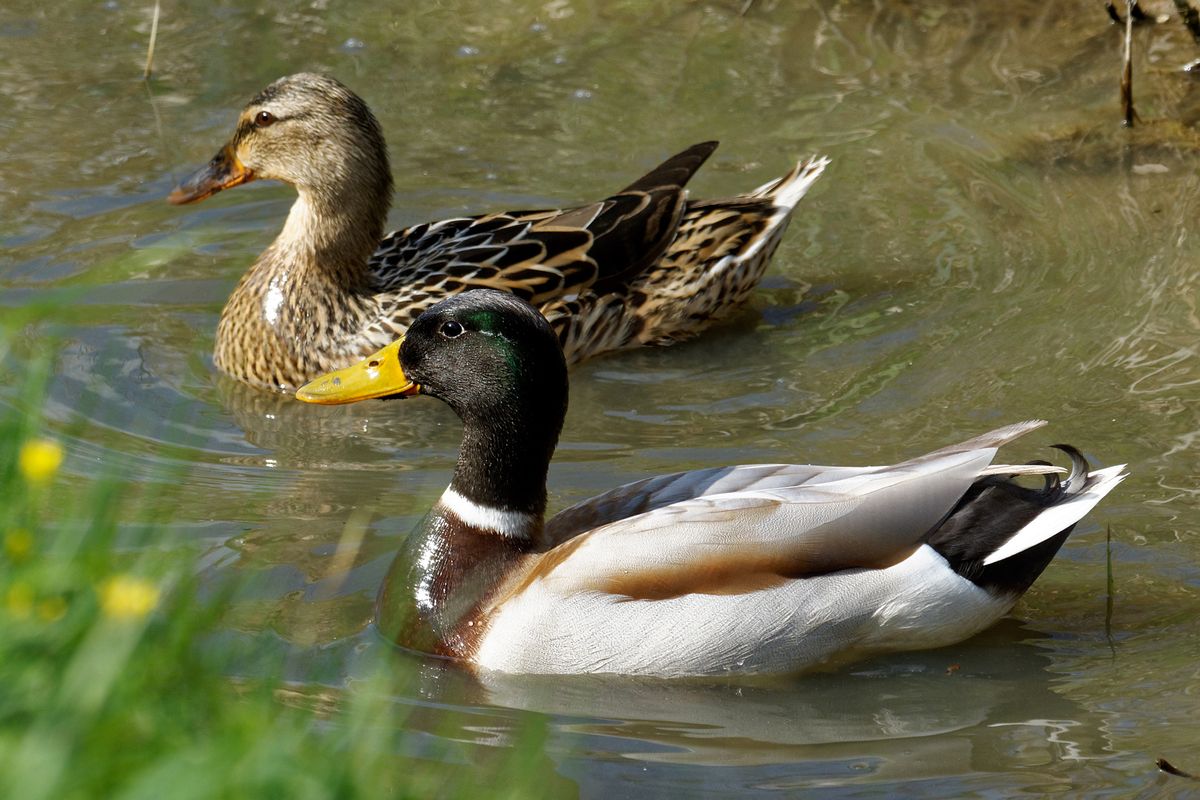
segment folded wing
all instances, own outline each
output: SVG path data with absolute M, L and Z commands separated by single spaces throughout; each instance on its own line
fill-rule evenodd
M 633 599 L 663 599 L 697 592 L 711 594 L 738 593 L 773 586 L 786 580 L 855 568 L 884 568 L 902 561 L 914 552 L 988 466 L 1000 445 L 1043 423 L 1031 422 L 1008 427 L 891 467 L 845 468 L 759 466 L 685 473 L 630 485 L 568 510 L 550 522 L 550 534 L 565 537 L 589 518 L 606 521 L 600 528 L 576 535 L 549 552 L 522 582 L 545 581 L 547 588 L 565 593 L 597 591 Z

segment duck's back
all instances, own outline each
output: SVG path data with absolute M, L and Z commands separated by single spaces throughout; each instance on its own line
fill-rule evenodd
M 811 160 L 749 195 L 724 201 L 687 202 L 684 186 L 717 145 L 708 141 L 677 154 L 619 193 L 599 203 L 563 211 L 506 212 L 421 224 L 389 235 L 371 260 L 370 270 L 380 314 L 365 333 L 374 345 L 399 336 L 422 311 L 445 297 L 474 288 L 490 288 L 510 292 L 539 307 L 557 333 L 569 363 L 576 363 L 604 352 L 686 339 L 740 306 L 757 283 L 786 226 L 792 209 L 825 167 L 826 159 Z

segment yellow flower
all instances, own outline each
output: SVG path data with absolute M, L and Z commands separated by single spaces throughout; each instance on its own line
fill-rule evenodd
M 152 583 L 144 579 L 132 576 L 122 575 L 109 579 L 99 589 L 101 608 L 107 616 L 118 619 L 139 619 L 145 616 L 156 607 L 159 597 L 159 588 Z
M 40 619 L 46 622 L 55 622 L 62 618 L 67 613 L 67 604 L 64 598 L 60 596 L 52 596 L 40 601 L 37 605 L 37 614 Z
M 63 451 L 61 445 L 54 441 L 46 439 L 33 439 L 23 444 L 20 450 L 18 458 L 18 464 L 20 471 L 26 480 L 32 484 L 43 484 L 49 482 L 57 472 L 63 460 Z
M 11 561 L 19 563 L 27 559 L 33 548 L 33 538 L 29 531 L 22 528 L 15 528 L 6 532 L 4 539 L 4 548 Z
M 18 582 L 10 586 L 5 596 L 5 603 L 8 611 L 13 617 L 24 619 L 30 616 L 34 601 L 34 590 L 28 583 Z

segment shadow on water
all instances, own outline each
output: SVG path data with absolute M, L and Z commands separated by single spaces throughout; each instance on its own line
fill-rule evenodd
M 294 671 L 288 702 L 327 712 L 343 703 L 358 679 L 384 669 L 400 676 L 390 700 L 402 707 L 410 731 L 475 746 L 504 748 L 517 738 L 527 712 L 549 718 L 548 753 L 560 773 L 573 777 L 585 795 L 611 790 L 640 775 L 648 787 L 698 779 L 725 792 L 883 784 L 918 786 L 933 778 L 952 788 L 975 772 L 1008 762 L 1010 786 L 1063 785 L 1055 773 L 1065 763 L 1080 764 L 1120 756 L 1109 730 L 1113 715 L 1087 709 L 1060 693 L 1038 634 L 1010 620 L 970 643 L 934 652 L 889 655 L 834 672 L 803 676 L 688 680 L 635 679 L 613 676 L 523 676 L 487 673 L 474 677 L 444 662 L 399 652 L 369 633 L 337 644 Z M 646 764 L 660 765 L 655 778 L 640 773 Z

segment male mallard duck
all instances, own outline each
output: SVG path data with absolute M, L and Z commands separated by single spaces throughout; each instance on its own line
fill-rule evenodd
M 785 231 L 792 209 L 824 169 L 827 159 L 811 159 L 750 194 L 724 200 L 688 201 L 683 187 L 718 145 L 709 141 L 686 149 L 609 199 L 572 209 L 497 213 L 422 224 L 381 237 L 392 195 L 392 178 L 381 128 L 363 100 L 333 78 L 299 73 L 273 82 L 243 109 L 234 135 L 215 157 L 170 194 L 172 204 L 189 203 L 255 179 L 276 179 L 296 186 L 298 197 L 280 234 L 244 276 L 224 308 L 217 330 L 214 359 L 219 369 L 250 384 L 288 391 L 326 371 L 344 367 L 398 338 L 420 313 L 444 297 L 472 288 L 489 287 L 514 293 L 539 307 L 557 333 L 570 364 L 607 351 L 689 338 L 745 301 Z
M 306 402 L 339 403 L 375 397 L 427 394 L 448 403 L 465 424 L 460 453 L 451 484 L 411 536 L 379 595 L 379 621 L 384 632 L 406 647 L 459 659 L 477 667 L 517 673 L 622 673 L 666 676 L 791 671 L 871 652 L 938 647 L 965 639 L 999 620 L 1045 568 L 1078 520 L 1124 478 L 1121 465 L 1093 472 L 1077 450 L 1060 445 L 1073 462 L 1069 478 L 1062 482 L 1048 464 L 989 465 L 999 446 L 1045 423 L 1024 421 L 889 467 L 747 465 L 685 472 L 634 482 L 575 505 L 544 522 L 547 470 L 565 415 L 568 387 L 565 363 L 554 331 L 534 309 L 511 295 L 481 289 L 434 304 L 413 323 L 406 336 L 361 364 L 321 378 L 296 392 Z M 1032 490 L 1013 481 L 1019 475 L 1046 475 L 1044 489 Z

